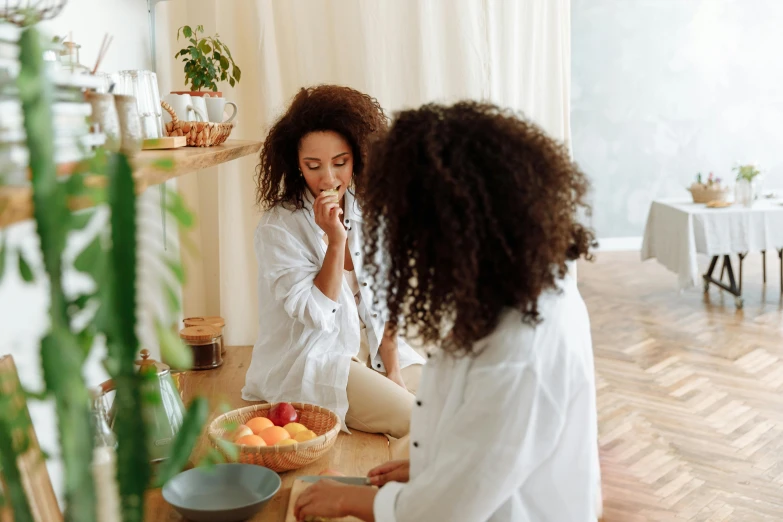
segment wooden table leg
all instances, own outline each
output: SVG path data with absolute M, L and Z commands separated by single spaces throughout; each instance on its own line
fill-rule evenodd
M 780 287 L 781 295 L 783 295 L 783 249 L 781 249 L 777 251 L 779 256 L 780 262 L 779 266 L 780 268 Z
M 742 291 L 743 275 L 743 266 L 744 258 L 745 258 L 747 254 L 740 253 L 739 255 L 738 253 L 739 261 L 739 284 L 738 286 L 739 290 L 740 295 Z

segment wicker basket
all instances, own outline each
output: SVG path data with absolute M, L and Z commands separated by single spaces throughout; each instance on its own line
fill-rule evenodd
M 230 135 L 234 125 L 233 123 L 221 123 L 189 121 L 180 121 L 172 107 L 167 103 L 162 100 L 161 105 L 170 115 L 173 120 L 165 124 L 165 133 L 167 137 L 185 136 L 187 139 L 187 146 L 194 147 L 208 147 L 221 144 L 227 140 Z
M 240 446 L 238 462 L 263 466 L 278 472 L 282 472 L 300 468 L 317 460 L 327 453 L 335 443 L 341 428 L 339 418 L 331 411 L 314 405 L 298 403 L 291 403 L 299 414 L 299 422 L 318 435 L 315 439 L 286 446 L 251 447 L 247 446 Z M 226 458 L 230 458 L 217 442 L 227 430 L 227 425 L 242 424 L 255 417 L 267 417 L 272 404 L 260 404 L 246 407 L 223 414 L 214 419 L 208 429 L 208 435 L 211 442 Z
M 694 203 L 708 203 L 714 201 L 727 201 L 729 194 L 729 188 L 717 189 L 711 189 L 706 187 L 702 188 L 697 188 L 691 187 L 687 190 L 690 190 Z

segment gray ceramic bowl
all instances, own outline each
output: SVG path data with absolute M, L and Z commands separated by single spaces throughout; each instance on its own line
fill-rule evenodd
M 165 484 L 162 491 L 163 498 L 187 519 L 196 522 L 237 522 L 246 520 L 259 512 L 268 501 L 277 493 L 281 486 L 281 479 L 277 474 L 269 469 L 255 465 L 234 463 L 218 465 L 210 469 L 196 468 L 180 473 Z

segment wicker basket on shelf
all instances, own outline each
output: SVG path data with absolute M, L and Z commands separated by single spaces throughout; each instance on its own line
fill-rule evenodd
M 694 203 L 707 203 L 715 201 L 727 201 L 729 194 L 729 188 L 710 188 L 704 185 L 700 186 L 696 185 L 689 188 Z
M 191 121 L 181 121 L 171 106 L 163 100 L 160 105 L 170 114 L 172 121 L 165 124 L 165 133 L 167 137 L 185 136 L 187 139 L 187 146 L 194 147 L 208 147 L 221 144 L 227 140 L 230 135 L 234 125 L 233 123 L 222 123 Z
M 300 468 L 317 460 L 327 453 L 335 443 L 341 428 L 339 418 L 330 410 L 309 404 L 291 403 L 299 414 L 299 422 L 318 435 L 315 439 L 286 446 L 253 447 L 240 445 L 238 462 L 263 466 L 278 472 L 282 472 Z M 208 436 L 213 446 L 228 459 L 232 459 L 218 442 L 228 430 L 237 425 L 245 423 L 255 417 L 268 417 L 272 404 L 260 404 L 242 408 L 220 415 L 212 421 L 208 429 Z

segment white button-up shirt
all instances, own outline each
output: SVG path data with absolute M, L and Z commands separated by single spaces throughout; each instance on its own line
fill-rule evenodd
M 523 323 L 519 311 L 507 311 L 493 334 L 478 343 L 482 352 L 474 358 L 456 358 L 440 353 L 433 354 L 424 369 L 411 424 L 410 483 L 389 483 L 378 492 L 374 506 L 375 522 L 410 522 L 433 521 L 464 522 L 574 522 L 595 521 L 600 480 L 593 357 L 588 315 L 573 278 L 568 276 L 560 282 L 563 293 L 548 292 L 539 299 L 539 308 L 543 321 L 534 328 Z
M 312 210 L 313 198 L 307 193 L 304 209 L 293 211 L 277 207 L 264 213 L 255 233 L 255 247 L 258 263 L 259 331 L 242 395 L 245 400 L 292 401 L 311 403 L 330 409 L 340 417 L 343 426 L 348 407 L 346 389 L 351 358 L 358 354 L 360 346 L 360 318 L 365 323 L 373 370 L 386 372 L 378 350 L 385 328 L 386 311 L 374 308 L 372 284 L 363 272 L 362 223 L 361 212 L 353 196 L 346 192 L 344 218 L 348 235 L 347 242 L 360 288 L 361 297 L 359 307 L 345 278 L 337 301 L 332 301 L 314 285 L 314 279 L 321 270 L 327 247 L 323 239 L 323 232 L 315 222 Z M 425 362 L 401 337 L 398 342 L 400 368 Z

